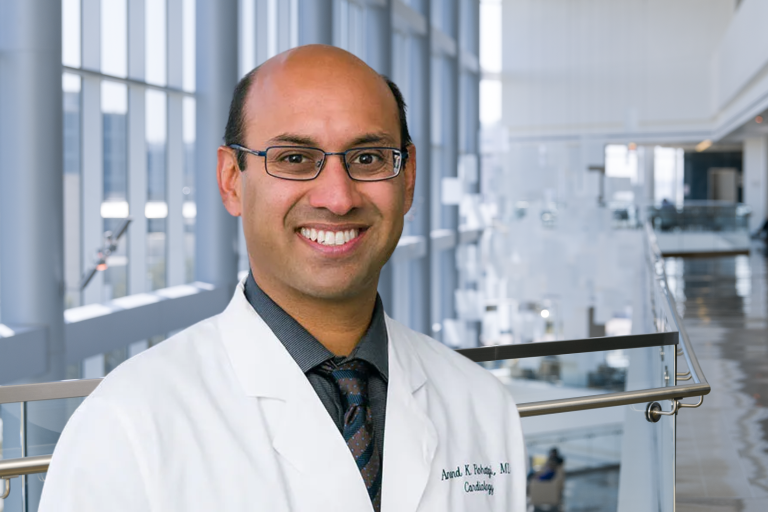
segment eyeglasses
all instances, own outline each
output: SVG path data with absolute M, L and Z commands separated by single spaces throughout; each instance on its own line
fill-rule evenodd
M 326 152 L 318 148 L 295 146 L 270 146 L 263 151 L 253 150 L 237 144 L 230 144 L 229 148 L 265 158 L 265 170 L 271 176 L 282 179 L 298 181 L 307 181 L 315 179 L 322 171 L 327 156 L 341 155 L 346 171 L 352 180 L 369 182 L 386 180 L 396 177 L 400 172 L 403 162 L 403 151 L 395 148 L 383 147 L 374 147 L 356 148 L 341 152 Z

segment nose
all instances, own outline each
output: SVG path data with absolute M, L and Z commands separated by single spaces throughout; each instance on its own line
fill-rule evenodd
M 338 216 L 344 216 L 356 207 L 360 206 L 361 197 L 357 189 L 356 182 L 350 178 L 344 166 L 342 155 L 328 155 L 320 175 L 312 181 L 312 188 L 309 194 L 309 202 L 312 207 L 325 209 Z

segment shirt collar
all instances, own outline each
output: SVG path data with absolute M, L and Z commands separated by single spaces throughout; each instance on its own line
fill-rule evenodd
M 377 295 L 374 311 L 368 328 L 350 355 L 345 358 L 337 358 L 292 317 L 270 298 L 256 283 L 251 272 L 244 285 L 245 297 L 257 313 L 272 331 L 305 374 L 326 361 L 331 360 L 337 362 L 354 359 L 363 360 L 375 367 L 384 380 L 388 380 L 388 339 L 384 312 L 381 298 Z

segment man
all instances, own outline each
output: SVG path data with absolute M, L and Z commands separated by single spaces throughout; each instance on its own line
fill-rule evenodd
M 218 180 L 222 200 L 230 214 L 242 217 L 251 270 L 224 313 L 198 324 L 124 363 L 111 373 L 75 413 L 61 436 L 48 474 L 41 505 L 41 511 L 332 511 L 523 511 L 525 504 L 524 449 L 516 406 L 502 385 L 484 369 L 426 336 L 414 332 L 385 316 L 376 292 L 380 270 L 396 247 L 413 196 L 417 151 L 409 139 L 400 92 L 356 57 L 336 48 L 318 45 L 298 48 L 274 57 L 244 78 L 235 90 L 224 145 L 218 151 Z

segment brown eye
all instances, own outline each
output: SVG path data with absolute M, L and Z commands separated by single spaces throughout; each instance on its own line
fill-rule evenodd
M 300 154 L 290 154 L 285 157 L 285 161 L 288 163 L 293 164 L 300 164 L 304 162 L 304 156 Z

